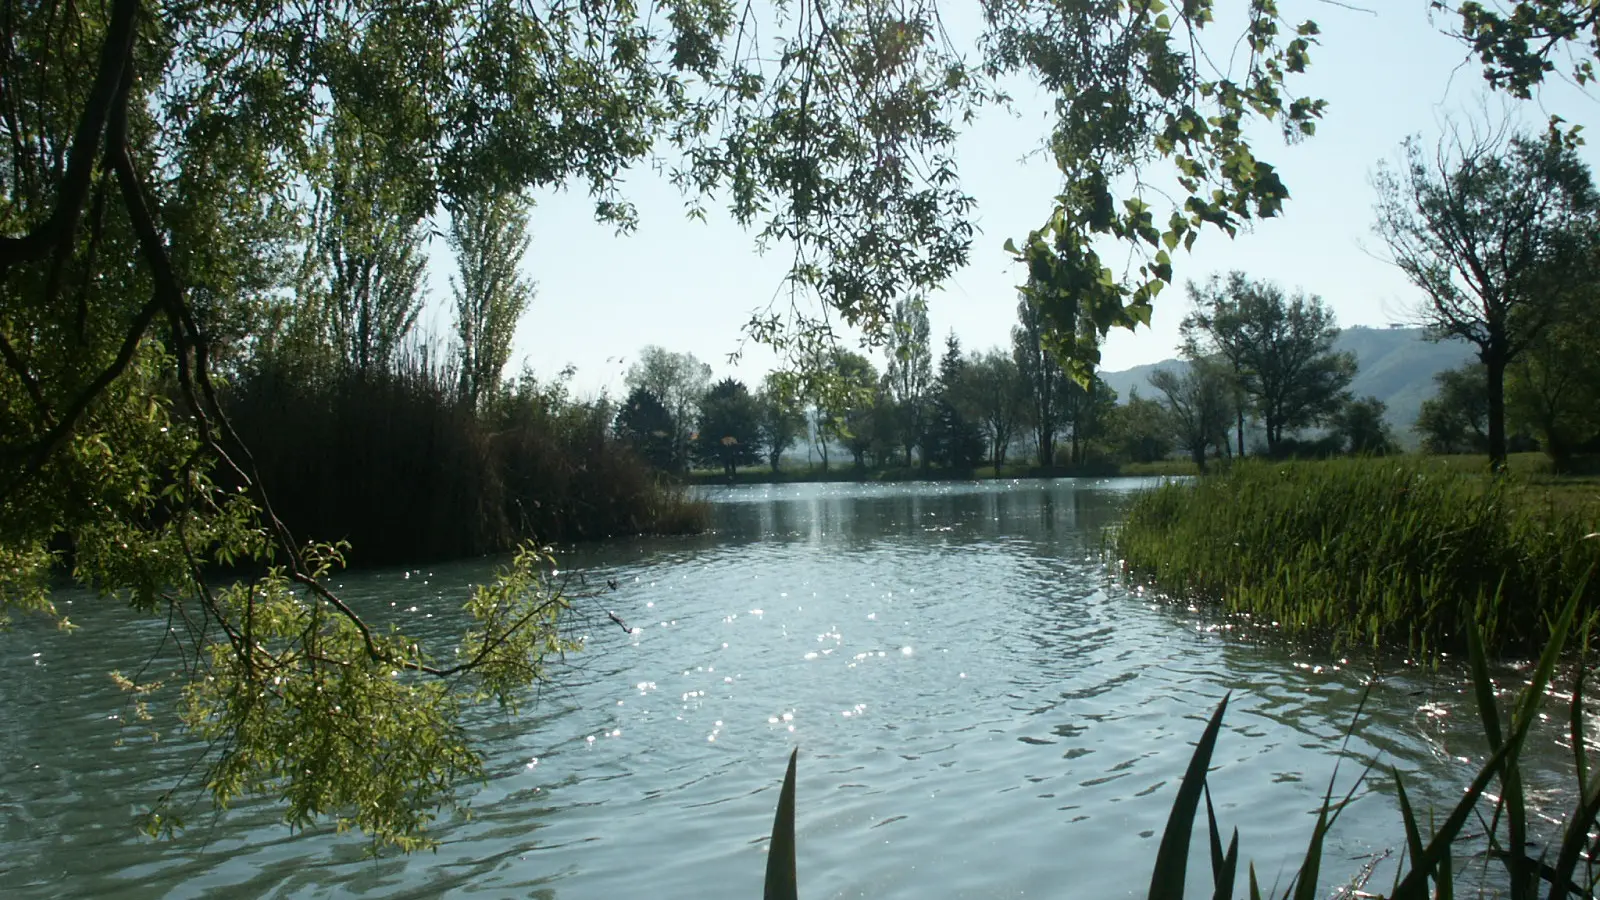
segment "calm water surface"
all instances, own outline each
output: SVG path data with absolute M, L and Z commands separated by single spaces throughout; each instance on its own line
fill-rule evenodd
M 1140 597 L 1108 580 L 1099 559 L 1104 529 L 1116 523 L 1141 480 L 1067 480 L 962 485 L 800 485 L 712 490 L 715 529 L 706 535 L 585 547 L 565 559 L 593 585 L 614 577 L 621 587 L 603 601 L 638 629 L 632 636 L 595 615 L 584 652 L 517 718 L 486 714 L 475 726 L 489 755 L 489 781 L 471 797 L 472 818 L 439 823 L 437 853 L 367 860 L 359 836 L 287 829 L 259 802 L 219 814 L 196 802 L 180 839 L 157 843 L 134 833 L 134 818 L 188 769 L 199 749 L 176 735 L 142 741 L 107 671 L 136 669 L 160 639 L 164 625 L 76 602 L 66 609 L 84 628 L 69 636 L 26 622 L 0 637 L 0 896 L 758 898 L 777 787 L 790 749 L 800 747 L 797 824 L 803 897 L 1141 897 L 1174 790 L 1206 717 L 1225 692 L 1234 692 L 1212 779 L 1218 814 L 1267 884 L 1290 878 L 1372 662 L 1346 663 L 1269 640 L 1240 639 L 1193 611 Z M 1482 753 L 1466 725 L 1473 712 L 1457 680 L 1399 669 L 1376 688 L 1340 776 L 1341 790 L 1367 761 L 1398 766 L 1418 802 L 1449 803 Z M 393 610 L 414 633 L 446 632 L 466 584 L 489 573 L 489 562 L 344 576 L 343 595 L 371 610 Z M 1403 839 L 1388 777 L 1374 776 L 1338 825 L 1325 868 L 1345 877 Z M 1549 770 L 1531 777 L 1534 796 L 1557 791 L 1563 751 L 1550 734 L 1536 748 Z

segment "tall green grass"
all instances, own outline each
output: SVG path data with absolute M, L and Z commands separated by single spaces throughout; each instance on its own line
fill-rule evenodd
M 708 510 L 677 485 L 665 484 L 611 433 L 608 404 L 579 402 L 533 390 L 507 394 L 477 410 L 462 402 L 452 372 L 421 357 L 408 358 L 391 370 L 356 376 L 321 373 L 268 358 L 241 374 L 224 399 L 230 419 L 254 459 L 275 511 L 297 534 L 308 538 L 349 541 L 352 561 L 363 564 L 405 563 L 507 552 L 526 540 L 555 543 L 643 533 L 681 533 L 704 529 Z
M 1475 622 L 1489 652 L 1538 652 L 1549 638 L 1551 619 L 1600 557 L 1600 540 L 1584 539 L 1596 530 L 1597 504 L 1581 488 L 1572 496 L 1553 494 L 1550 488 L 1475 474 L 1421 460 L 1392 458 L 1289 463 L 1244 462 L 1214 476 L 1162 486 L 1138 497 L 1113 541 L 1128 574 L 1164 593 L 1274 623 L 1290 635 L 1329 639 L 1336 645 L 1400 643 L 1425 652 L 1464 649 Z M 1600 584 L 1589 584 L 1579 598 L 1586 611 L 1600 606 Z

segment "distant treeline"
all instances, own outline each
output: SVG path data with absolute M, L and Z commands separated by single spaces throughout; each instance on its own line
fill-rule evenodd
M 881 372 L 867 356 L 845 349 L 830 349 L 804 373 L 771 372 L 754 392 L 734 378 L 712 384 L 710 368 L 692 356 L 647 346 L 627 377 L 629 392 L 617 421 L 617 432 L 658 469 L 681 472 L 696 465 L 734 475 L 740 467 L 765 466 L 777 474 L 784 455 L 803 443 L 825 473 L 841 454 L 855 470 L 969 472 L 1019 463 L 1049 471 L 1106 471 L 1128 463 L 1153 463 L 1181 453 L 1203 468 L 1213 458 L 1245 454 L 1244 424 L 1259 421 L 1266 440 L 1247 452 L 1266 456 L 1380 454 L 1396 449 L 1377 398 L 1352 398 L 1347 388 L 1356 371 L 1354 357 L 1330 350 L 1339 329 L 1321 298 L 1295 295 L 1237 274 L 1189 288 L 1195 311 L 1185 325 L 1185 351 L 1194 363 L 1183 374 L 1158 370 L 1151 379 L 1158 396 L 1122 398 L 1097 375 L 1074 379 L 1060 364 L 1037 306 L 1023 292 L 1009 348 L 968 353 L 951 333 L 935 365 L 925 308 L 918 302 L 899 303 Z M 1246 321 L 1253 341 L 1237 367 L 1222 366 L 1205 342 L 1223 313 Z
M 802 446 L 824 474 L 843 456 L 858 473 L 965 472 L 1017 464 L 1047 471 L 1102 471 L 1183 456 L 1204 471 L 1211 461 L 1251 456 L 1279 459 L 1385 455 L 1399 451 L 1380 398 L 1354 396 L 1349 389 L 1358 372 L 1354 355 L 1333 350 L 1340 329 L 1322 297 L 1294 292 L 1237 271 L 1186 285 L 1192 310 L 1181 325 L 1183 366 L 1155 370 L 1148 379 L 1156 395 L 1121 397 L 1099 377 L 1070 378 L 1051 351 L 1036 308 L 1023 292 L 1009 350 L 964 351 L 956 335 L 949 335 L 936 366 L 930 350 L 926 312 L 917 303 L 901 303 L 881 373 L 869 357 L 843 348 L 828 350 L 801 373 L 770 372 L 755 391 L 731 378 L 712 384 L 710 368 L 690 355 L 647 346 L 627 377 L 629 392 L 617 421 L 617 432 L 658 470 L 713 469 L 733 477 L 741 467 L 766 466 L 776 475 L 785 455 Z M 1564 291 L 1551 294 L 1544 326 L 1505 367 L 1500 384 L 1506 450 L 1543 450 L 1556 472 L 1573 468 L 1579 456 L 1600 452 L 1600 360 L 1590 349 L 1600 343 L 1600 315 Z M 1495 410 L 1489 366 L 1479 361 L 1435 375 L 1435 396 L 1424 403 L 1414 427 L 1427 454 L 1492 454 Z M 1431 336 L 1451 339 L 1441 326 Z

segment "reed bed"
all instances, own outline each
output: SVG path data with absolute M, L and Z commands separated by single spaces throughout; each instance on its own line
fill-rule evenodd
M 1329 640 L 1334 646 L 1401 644 L 1423 652 L 1463 650 L 1475 622 L 1490 653 L 1537 653 L 1549 638 L 1550 619 L 1600 558 L 1600 540 L 1593 537 L 1600 519 L 1597 486 L 1580 482 L 1572 488 L 1494 478 L 1419 459 L 1388 458 L 1286 463 L 1242 462 L 1215 476 L 1161 486 L 1139 497 L 1112 541 L 1127 574 L 1165 594 L 1273 624 L 1292 636 Z M 1600 583 L 1589 583 L 1578 597 L 1586 614 L 1600 606 Z
M 558 543 L 644 533 L 682 533 L 704 530 L 708 510 L 681 486 L 665 483 L 611 434 L 609 404 L 532 395 L 507 395 L 479 410 L 462 403 L 450 373 L 421 359 L 366 377 L 308 376 L 289 367 L 259 366 L 238 379 L 226 399 L 231 421 L 252 454 L 277 514 L 303 539 L 349 541 L 352 563 L 374 565 L 470 557 L 511 551 L 521 542 Z

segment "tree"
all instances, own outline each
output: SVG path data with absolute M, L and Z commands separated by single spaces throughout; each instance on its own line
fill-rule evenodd
M 1185 353 L 1222 361 L 1230 378 L 1263 422 L 1269 454 L 1275 454 L 1287 431 L 1318 424 L 1337 411 L 1346 398 L 1345 390 L 1356 374 L 1354 357 L 1331 352 L 1339 332 L 1333 314 L 1320 297 L 1297 292 L 1291 299 L 1274 283 L 1253 281 L 1235 271 L 1224 284 L 1214 277 L 1204 288 L 1190 287 L 1196 307 L 1184 323 Z M 1243 418 L 1236 410 L 1235 422 L 1241 446 Z
M 1508 8 L 1477 2 L 1462 2 L 1457 11 L 1462 23 L 1457 35 L 1470 45 L 1483 64 L 1485 78 L 1492 87 L 1507 91 L 1520 99 L 1531 99 L 1532 93 L 1556 67 L 1550 57 L 1574 41 L 1585 40 L 1587 45 L 1572 56 L 1571 79 L 1581 85 L 1595 81 L 1594 55 L 1600 50 L 1600 9 L 1590 0 L 1521 0 Z M 1434 0 L 1434 8 L 1448 9 L 1443 0 Z
M 823 470 L 828 471 L 830 445 L 835 442 L 848 443 L 850 436 L 850 422 L 853 411 L 869 406 L 879 383 L 879 376 L 871 361 L 861 354 L 837 346 L 817 347 L 807 366 L 803 392 L 812 409 L 812 440 L 821 457 Z
M 836 440 L 847 445 L 859 468 L 865 444 L 852 447 L 850 424 L 857 410 L 870 409 L 879 381 L 879 375 L 872 363 L 862 354 L 836 347 L 829 354 L 830 370 L 825 389 L 819 396 L 820 430 L 826 440 Z
M 761 461 L 760 408 L 744 384 L 731 377 L 714 384 L 707 392 L 700 405 L 696 443 L 697 456 L 704 461 L 720 465 L 729 477 L 736 475 L 738 465 L 755 465 Z
M 325 192 L 325 211 L 317 235 L 317 249 L 326 272 L 327 286 L 323 301 L 330 340 L 345 372 L 364 377 L 387 368 L 416 323 L 424 300 L 422 287 L 426 258 L 422 248 L 422 212 L 412 203 L 377 149 L 376 138 L 353 127 L 337 128 L 331 142 L 330 184 Z
M 1116 405 L 1117 396 L 1114 390 L 1097 375 L 1091 375 L 1086 385 L 1069 378 L 1064 380 L 1056 394 L 1060 404 L 1061 421 L 1069 433 L 1069 462 L 1073 465 L 1081 465 L 1085 462 L 1090 443 L 1101 437 L 1104 433 L 1110 412 Z
M 982 459 L 985 442 L 976 420 L 968 375 L 969 363 L 961 349 L 959 340 L 952 331 L 947 337 L 945 353 L 940 358 L 938 381 L 933 395 L 932 418 L 924 447 L 924 463 L 934 462 L 958 471 L 972 470 Z
M 778 472 L 783 454 L 805 430 L 806 422 L 793 380 L 773 371 L 766 376 L 757 398 L 759 417 L 759 434 L 762 450 L 774 474 Z
M 519 268 L 529 246 L 527 201 L 518 195 L 503 193 L 471 195 L 452 204 L 449 244 L 455 255 L 460 277 L 451 284 L 456 307 L 456 327 L 463 396 L 472 407 L 497 391 L 519 320 L 533 298 L 533 284 L 519 275 Z
M 968 394 L 988 441 L 988 455 L 994 466 L 995 474 L 999 475 L 1016 432 L 1023 422 L 1026 414 L 1026 398 L 1022 376 L 1012 356 L 998 349 L 992 349 L 971 359 L 967 369 Z
M 641 386 L 632 390 L 619 409 L 616 418 L 615 429 L 619 437 L 630 446 L 652 467 L 665 472 L 679 471 L 682 464 L 675 437 L 676 426 L 670 412 L 653 393 Z
M 655 397 L 666 410 L 672 422 L 673 458 L 681 465 L 686 465 L 689 457 L 691 431 L 702 399 L 710 386 L 711 368 L 689 353 L 673 353 L 653 344 L 641 349 L 638 360 L 631 366 L 625 376 L 625 383 L 631 391 L 643 390 Z
M 912 454 L 926 430 L 927 397 L 932 381 L 932 361 L 929 325 L 925 301 L 919 298 L 899 301 L 895 307 L 886 351 L 889 357 L 886 376 L 889 392 L 897 413 L 897 429 L 905 454 L 905 465 L 909 468 L 913 463 Z
M 894 443 L 897 432 L 897 410 L 888 393 L 886 379 L 881 379 L 870 393 L 850 406 L 845 415 L 845 426 L 842 436 L 846 449 L 850 452 L 857 472 L 864 471 L 870 457 L 878 461 L 893 455 L 897 448 Z
M 1188 358 L 1216 354 L 1228 363 L 1236 393 L 1236 427 L 1237 455 L 1242 458 L 1246 455 L 1245 440 L 1245 424 L 1247 405 L 1243 393 L 1245 378 L 1246 325 L 1241 314 L 1239 298 L 1246 296 L 1252 287 L 1244 273 L 1236 270 L 1229 273 L 1225 283 L 1218 274 L 1212 274 L 1202 286 L 1190 281 L 1185 284 L 1192 310 L 1181 323 L 1182 351 Z
M 1385 417 L 1386 405 L 1377 397 L 1369 396 L 1364 398 L 1347 400 L 1330 419 L 1330 430 L 1341 442 L 1346 453 L 1361 456 L 1380 456 L 1392 453 L 1397 449 Z
M 1505 377 L 1507 369 L 1553 321 L 1559 285 L 1583 269 L 1599 200 L 1571 137 L 1492 134 L 1467 138 L 1458 131 L 1440 144 L 1432 160 L 1426 157 L 1417 138 L 1406 141 L 1400 166 L 1381 165 L 1377 174 L 1377 230 L 1388 245 L 1395 263 L 1426 297 L 1422 317 L 1439 335 L 1472 343 L 1484 368 L 1488 400 L 1488 451 L 1492 470 L 1502 470 L 1506 459 Z
M 1166 410 L 1159 401 L 1139 396 L 1136 389 L 1131 391 L 1127 402 L 1115 407 L 1108 416 L 1107 435 L 1116 453 L 1124 459 L 1139 463 L 1153 462 L 1166 458 L 1171 452 L 1174 427 Z
M 1506 381 L 1506 403 L 1509 431 L 1524 430 L 1536 436 L 1556 471 L 1566 470 L 1573 455 L 1600 435 L 1600 355 L 1594 351 L 1600 342 L 1600 310 L 1592 300 L 1596 282 L 1587 277 L 1564 288 L 1557 317 L 1517 361 L 1508 366 Z
M 145 0 L 20 4 L 8 19 L 0 88 L 0 116 L 5 227 L 0 239 L 0 444 L 0 598 L 7 609 L 47 609 L 52 547 L 71 541 L 77 578 L 154 616 L 195 616 L 199 638 L 187 646 L 190 725 L 213 747 L 207 783 L 220 802 L 267 794 L 299 825 L 326 816 L 406 848 L 426 845 L 423 826 L 483 764 L 458 725 L 474 700 L 513 702 L 563 644 L 554 626 L 565 601 L 531 553 L 468 600 L 471 629 L 435 644 L 374 628 L 324 582 L 338 556 L 289 534 L 227 420 L 214 377 L 256 339 L 254 307 L 293 288 L 284 260 L 305 257 L 326 208 L 306 203 L 334 177 L 324 149 L 332 123 L 359 123 L 381 153 L 384 182 L 416 223 L 436 214 L 441 198 L 581 185 L 595 198 L 598 217 L 627 227 L 634 212 L 621 190 L 630 167 L 670 149 L 693 208 L 725 195 L 738 222 L 795 247 L 793 281 L 871 339 L 882 339 L 894 299 L 927 293 L 966 262 L 973 228 L 951 149 L 976 106 L 1014 76 L 1034 77 L 1058 99 L 1052 149 L 1070 192 L 1045 212 L 1049 232 L 1025 243 L 1056 320 L 1078 322 L 1062 305 L 1072 283 L 1103 284 L 1091 240 L 1186 244 L 1206 225 L 1225 231 L 1277 211 L 1287 191 L 1245 136 L 1265 116 L 1308 134 L 1322 104 L 1288 95 L 1287 80 L 1304 69 L 1316 25 L 1282 22 L 1271 4 L 1250 4 L 1243 23 L 1253 51 L 1221 73 L 1190 52 L 1213 17 L 1208 2 L 1166 12 L 1109 3 L 1061 8 L 1036 0 L 994 9 L 973 62 L 941 29 L 932 0 L 894 8 L 821 0 L 822 7 L 773 7 L 759 43 L 725 4 L 687 4 L 666 15 L 630 4 L 404 3 L 159 5 Z M 1107 283 L 1090 298 L 1094 323 L 1131 324 L 1170 271 L 1160 250 L 1133 286 Z M 1156 229 L 1151 206 L 1168 186 L 1130 175 L 1165 159 L 1181 168 L 1172 223 Z M 219 593 L 210 567 L 270 562 L 282 569 Z M 757 316 L 751 332 L 783 349 L 818 330 Z M 382 361 L 381 317 L 346 329 L 368 367 Z M 87 465 L 115 447 L 116 467 Z M 340 257 L 368 249 L 341 237 Z
M 1049 324 L 1038 305 L 1024 296 L 1017 308 L 1019 323 L 1012 330 L 1013 354 L 1023 383 L 1027 406 L 1027 421 L 1034 431 L 1036 438 L 1037 459 L 1040 466 L 1047 468 L 1054 466 L 1054 449 L 1057 430 L 1060 426 L 1060 395 L 1066 390 L 1067 378 L 1049 344 Z
M 1219 456 L 1227 449 L 1228 432 L 1234 416 L 1227 363 L 1214 358 L 1203 357 L 1192 361 L 1181 375 L 1170 369 L 1158 369 L 1149 376 L 1149 381 L 1165 398 L 1168 416 L 1178 441 L 1189 453 L 1191 458 L 1202 473 L 1207 470 L 1207 449 L 1215 448 Z
M 1488 447 L 1488 427 L 1489 409 L 1487 383 L 1481 362 L 1439 372 L 1434 377 L 1436 387 L 1434 396 L 1423 402 L 1414 430 L 1422 439 L 1423 452 L 1436 454 L 1485 453 Z

